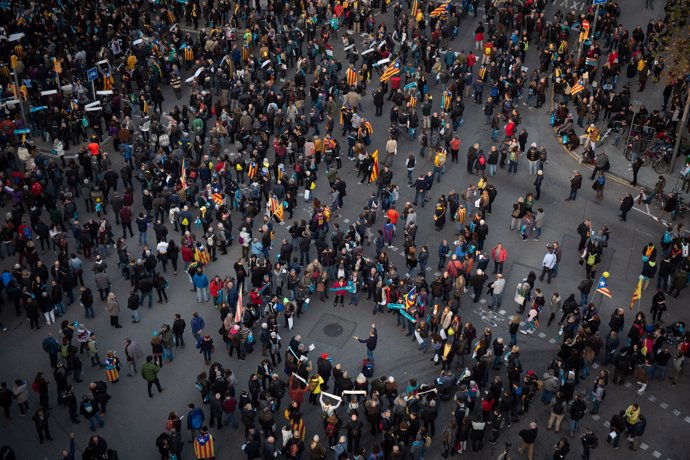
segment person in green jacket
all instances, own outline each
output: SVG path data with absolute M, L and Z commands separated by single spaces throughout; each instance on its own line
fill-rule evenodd
M 155 384 L 160 394 L 164 389 L 162 388 L 158 378 L 158 374 L 161 368 L 153 362 L 153 356 L 149 355 L 146 358 L 146 362 L 142 365 L 140 370 L 142 378 L 147 381 L 148 389 L 148 394 L 151 399 L 153 396 L 152 391 L 152 386 Z

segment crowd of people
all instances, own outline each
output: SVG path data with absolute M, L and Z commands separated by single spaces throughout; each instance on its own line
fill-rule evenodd
M 597 448 L 601 430 L 585 422 L 587 410 L 597 415 L 609 385 L 623 383 L 630 374 L 640 383 L 639 393 L 667 377 L 675 386 L 690 346 L 684 323 L 662 321 L 668 294 L 677 297 L 689 274 L 688 241 L 681 224 L 672 227 L 642 250 L 641 289 L 658 277 L 650 319 L 642 311 L 626 326 L 625 309 L 615 310 L 606 330 L 592 298 L 604 278 L 597 270 L 611 233 L 606 225 L 594 230 L 587 219 L 575 229 L 580 237 L 578 259 L 586 272 L 577 287 L 579 296 L 544 292 L 558 272 L 562 257 L 560 242 L 548 242 L 540 273 L 520 274 L 512 302 L 504 302 L 509 246 L 489 242 L 489 222 L 508 217 L 491 215 L 498 192 L 496 176 L 526 175 L 535 191 L 517 199 L 510 213 L 510 228 L 523 240 L 539 240 L 546 213 L 539 205 L 547 165 L 547 148 L 530 140 L 520 105 L 542 108 L 552 86 L 558 104 L 552 120 L 560 139 L 574 149 L 578 140 L 567 104 L 575 104 L 579 126 L 595 124 L 602 107 L 611 122 L 631 119 L 630 89 L 614 92 L 619 69 L 626 65 L 638 72 L 643 91 L 648 66 L 656 79 L 664 70 L 653 49 L 667 30 L 663 20 L 629 33 L 618 24 L 619 4 L 610 2 L 600 8 L 599 39 L 578 53 L 572 25 L 593 22 L 594 7 L 581 15 L 558 11 L 549 21 L 544 13 L 546 1 L 322 3 L 201 1 L 113 2 L 112 5 L 87 6 L 81 1 L 9 3 L 14 13 L 1 19 L 5 40 L 0 40 L 4 120 L 0 123 L 0 202 L 7 211 L 0 237 L 0 257 L 13 260 L 0 277 L 4 301 L 28 319 L 30 329 L 50 329 L 40 346 L 49 356 L 54 386 L 47 373 L 0 383 L 0 405 L 9 419 L 17 404 L 20 416 L 31 415 L 40 442 L 51 441 L 51 397 L 67 410 L 74 425 L 85 419 L 94 434 L 105 426 L 110 387 L 120 382 L 120 372 L 142 377 L 150 398 L 165 391 L 158 373 L 173 363 L 189 329 L 208 370 L 196 376 L 199 400 L 189 403 L 187 413 L 170 412 L 155 444 L 163 460 L 181 459 L 187 431 L 197 460 L 214 458 L 232 447 L 217 436 L 224 424 L 245 430 L 241 452 L 250 459 L 422 459 L 435 440 L 445 457 L 506 441 L 502 460 L 518 456 L 508 441 L 508 428 L 524 416 L 531 421 L 518 434 L 523 442 L 516 451 L 532 460 L 540 428 L 558 432 L 566 414 L 569 429 L 553 448 L 553 458 L 563 460 L 578 434 L 584 459 Z M 376 371 L 377 329 L 373 322 L 366 337 L 354 337 L 364 348 L 361 368 L 345 370 L 342 356 L 314 352 L 292 330 L 311 304 L 333 300 L 334 309 L 371 305 L 372 315 L 393 314 L 402 333 L 439 367 L 439 378 L 426 382 L 413 378 L 403 381 Z M 153 303 L 177 303 L 168 297 L 169 283 L 185 274 L 199 306 L 190 319 L 177 312 L 149 337 L 134 339 L 124 318 L 159 317 Z M 484 149 L 473 139 L 467 149 L 466 170 L 471 185 L 438 191 L 448 167 L 458 169 L 466 103 L 481 112 L 494 145 Z M 545 370 L 523 369 L 518 334 L 528 335 L 559 317 L 559 352 Z M 505 338 L 464 320 L 462 306 L 478 302 L 487 288 L 491 310 L 516 307 Z M 607 439 L 615 449 L 624 435 L 631 449 L 638 448 L 646 417 L 638 404 L 616 408 Z M 688 85 L 681 78 L 665 88 L 663 110 L 638 114 L 638 121 L 673 136 L 673 113 L 680 109 Z M 360 183 L 373 189 L 348 224 L 339 220 L 353 177 L 342 168 L 346 154 Z M 434 229 L 454 238 L 441 239 L 437 248 L 417 241 L 417 208 L 432 202 Z M 103 305 L 115 334 L 122 336 L 122 351 L 98 349 L 94 305 Z M 109 446 L 105 438 L 95 434 L 83 450 L 84 460 L 117 459 L 118 446 Z M 220 353 L 258 365 L 245 386 Z M 612 382 L 602 369 L 584 394 L 575 391 L 596 363 L 613 366 Z M 463 23 L 475 30 L 468 52 L 450 49 Z M 378 147 L 373 135 L 388 104 L 390 125 L 385 143 Z M 600 157 L 591 178 L 602 201 L 606 169 Z M 530 410 L 537 399 L 551 408 L 548 420 L 537 420 Z M 609 49 L 600 85 L 595 85 L 602 40 Z M 524 66 L 530 47 L 538 49 L 540 67 L 529 73 Z M 576 170 L 571 179 L 569 201 L 576 200 L 583 176 Z M 449 406 L 453 416 L 436 431 L 438 413 Z M 376 108 L 374 118 L 366 119 L 367 90 Z M 404 173 L 414 201 L 401 200 Z M 320 413 L 322 426 L 306 426 L 306 416 Z M 240 247 L 230 273 L 226 263 L 233 245 Z M 113 292 L 114 283 L 129 280 L 129 292 Z M 62 458 L 75 458 L 74 435 Z M 0 449 L 4 459 L 16 458 L 9 444 Z M 28 408 L 32 390 L 40 399 L 36 410 Z M 404 254 L 404 269 L 392 248 L 400 245 Z M 293 218 L 308 203 L 308 218 Z M 97 370 L 84 370 L 84 353 Z M 596 143 L 595 125 L 586 140 Z

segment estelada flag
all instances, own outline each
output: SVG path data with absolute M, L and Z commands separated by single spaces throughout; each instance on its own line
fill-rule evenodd
M 210 196 L 216 205 L 220 206 L 223 204 L 224 198 L 222 194 L 220 193 L 214 193 Z
M 256 174 L 258 170 L 258 168 L 256 162 L 251 162 L 248 168 L 248 177 L 251 179 L 253 179 Z
M 389 64 L 382 74 L 380 78 L 380 82 L 386 82 L 395 75 L 399 74 L 401 70 L 400 65 L 400 59 L 396 58 L 393 62 Z
M 606 279 L 604 275 L 602 275 L 597 285 L 596 291 L 594 292 L 597 292 L 611 299 L 612 295 L 608 286 Z
M 578 93 L 584 90 L 584 87 L 579 82 L 577 83 L 571 87 L 571 96 L 575 96 Z
M 210 255 L 209 253 L 204 246 L 200 245 L 198 246 L 197 246 L 194 252 L 194 259 L 199 263 L 202 265 L 205 265 L 209 263 L 210 259 Z
M 641 299 L 642 287 L 642 280 L 640 279 L 633 294 L 629 307 L 630 310 L 633 310 L 633 306 L 636 301 Z
M 242 52 L 242 60 L 246 62 L 247 61 L 249 60 L 250 51 L 248 45 L 243 45 Z
M 207 459 L 215 457 L 214 446 L 214 441 L 213 437 L 208 433 L 203 434 L 198 434 L 194 441 L 194 448 L 195 454 L 197 459 Z
M 411 290 L 404 296 L 405 302 L 405 309 L 408 310 L 414 306 L 415 306 L 417 302 L 416 287 L 417 286 L 413 286 Z
M 451 1 L 447 1 L 445 2 L 444 2 L 439 6 L 434 9 L 429 15 L 429 16 L 433 18 L 447 15 L 449 10 L 450 10 Z
M 413 0 L 411 10 L 410 15 L 412 18 L 416 18 L 418 10 L 418 0 Z
M 411 95 L 409 101 L 409 105 L 411 108 L 415 108 L 417 104 L 417 99 L 415 96 Z
M 358 77 L 357 73 L 354 69 L 350 68 L 348 68 L 346 73 L 346 77 L 348 85 L 352 86 L 356 86 L 357 84 Z
M 378 151 L 378 149 L 372 153 L 371 157 L 373 161 L 372 168 L 370 176 L 370 182 L 374 182 L 378 177 L 379 170 Z
M 192 47 L 188 45 L 184 47 L 184 60 L 187 61 L 193 61 L 194 59 L 194 53 L 192 48 L 190 48 Z

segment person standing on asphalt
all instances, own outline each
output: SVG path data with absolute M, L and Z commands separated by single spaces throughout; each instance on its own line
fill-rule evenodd
M 191 321 L 191 328 L 195 343 L 198 342 L 199 338 L 201 337 L 201 333 L 205 326 L 204 320 L 197 312 L 193 312 L 193 317 Z
M 552 272 L 556 264 L 556 256 L 553 250 L 553 246 L 547 244 L 547 253 L 544 255 L 542 263 L 542 271 L 539 280 L 543 281 L 546 274 L 547 276 L 547 284 L 551 284 Z
M 153 356 L 149 355 L 146 357 L 146 361 L 141 367 L 141 375 L 143 379 L 147 382 L 148 394 L 150 398 L 153 398 L 152 390 L 152 386 L 155 384 L 160 394 L 165 390 L 161 386 L 158 378 L 158 374 L 160 371 L 160 367 L 153 362 Z
M 598 439 L 590 427 L 587 427 L 581 437 L 581 440 L 583 448 L 582 460 L 590 460 L 590 451 L 598 446 Z
M 172 327 L 172 332 L 175 345 L 176 348 L 180 347 L 184 349 L 185 348 L 184 337 L 183 338 L 185 327 L 186 329 L 186 323 L 184 319 L 182 319 L 180 314 L 176 313 L 174 316 L 174 321 Z
M 370 363 L 374 364 L 374 357 L 373 353 L 376 348 L 377 344 L 378 337 L 377 330 L 374 323 L 372 322 L 369 336 L 365 339 L 361 339 L 357 336 L 353 336 L 354 339 L 361 343 L 366 344 L 366 348 L 367 358 Z
M 601 174 L 609 169 L 610 165 L 608 157 L 606 153 L 602 150 L 603 151 L 599 151 L 595 158 L 595 166 L 589 180 L 594 180 L 597 174 L 597 173 Z
M 85 395 L 82 397 L 82 401 L 80 405 L 80 413 L 89 423 L 89 428 L 92 432 L 96 432 L 97 426 L 103 427 L 105 424 L 100 415 L 96 401 L 92 399 Z
M 32 418 L 35 425 L 36 430 L 38 434 L 40 444 L 43 444 L 45 438 L 50 441 L 54 441 L 52 437 L 49 430 L 48 420 L 49 414 L 41 408 L 35 412 Z
M 118 328 L 123 328 L 119 323 L 119 318 L 120 310 L 119 303 L 117 302 L 115 293 L 109 293 L 106 301 L 105 310 L 109 313 L 110 319 L 110 323 L 111 327 Z
M 128 369 L 127 376 L 132 376 L 137 374 L 137 361 L 143 357 L 143 352 L 137 343 L 126 337 L 125 342 L 125 353 Z
M 570 190 L 569 197 L 564 201 L 575 201 L 577 194 L 578 190 L 582 187 L 582 176 L 579 171 L 575 170 L 574 169 L 573 174 L 570 178 Z
M 619 216 L 619 220 L 625 222 L 627 217 L 627 213 L 632 209 L 634 204 L 634 200 L 631 193 L 628 192 L 624 197 L 620 199 L 620 205 L 619 210 L 622 212 Z
M 534 445 L 536 441 L 538 432 L 537 424 L 535 421 L 531 421 L 528 428 L 521 430 L 518 434 L 522 440 L 522 443 L 518 449 L 519 453 L 522 454 L 526 449 L 528 460 L 533 460 L 534 456 Z
M 503 295 L 503 292 L 505 288 L 505 280 L 501 273 L 496 273 L 496 279 L 489 285 L 490 291 L 491 289 L 492 300 L 489 308 L 493 310 L 501 307 Z

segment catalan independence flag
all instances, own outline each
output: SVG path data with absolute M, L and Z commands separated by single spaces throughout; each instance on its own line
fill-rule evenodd
M 399 74 L 401 72 L 401 68 L 400 59 L 396 58 L 393 62 L 389 64 L 389 66 L 385 69 L 380 78 L 380 82 L 386 82 L 395 75 Z
M 597 285 L 596 292 L 601 294 L 611 299 L 612 295 L 607 283 L 606 278 L 604 275 L 602 275 Z
M 578 93 L 584 90 L 584 86 L 578 81 L 576 84 L 571 87 L 571 96 L 575 96 Z
M 346 74 L 346 78 L 348 85 L 352 86 L 356 86 L 357 85 L 358 77 L 357 72 L 352 68 L 348 68 Z
M 417 301 L 416 286 L 413 286 L 404 297 L 405 303 L 405 309 L 408 310 L 414 306 L 416 305 Z
M 433 10 L 432 11 L 429 16 L 433 18 L 447 15 L 450 9 L 451 3 L 453 2 L 449 1 L 445 1 L 440 5 Z
M 256 174 L 257 174 L 258 170 L 258 168 L 256 162 L 251 162 L 248 167 L 248 172 L 247 174 L 250 179 L 253 179 Z
M 417 99 L 414 95 L 410 95 L 410 98 L 408 103 L 411 108 L 415 108 L 417 104 Z
M 371 157 L 373 161 L 372 168 L 370 176 L 370 182 L 374 182 L 378 178 L 379 166 L 379 162 L 378 149 L 372 153 Z
M 418 0 L 413 0 L 410 15 L 412 19 L 416 18 L 419 7 L 418 6 Z

